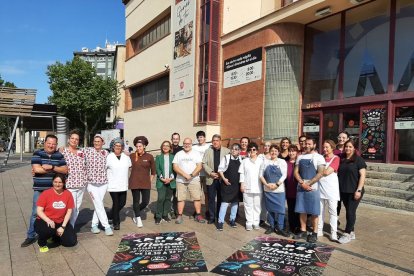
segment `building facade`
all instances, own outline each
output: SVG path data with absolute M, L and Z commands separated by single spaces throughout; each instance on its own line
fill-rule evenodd
M 147 136 L 150 142 L 149 149 L 158 149 L 162 141 L 170 139 L 172 133 L 179 132 L 182 138 L 187 137 L 195 138 L 195 133 L 200 130 L 206 131 L 207 137 L 220 132 L 219 117 L 219 95 L 221 70 L 220 41 L 220 1 L 179 0 L 175 1 L 132 1 L 124 0 L 126 23 L 125 102 L 125 113 L 124 118 L 126 139 L 131 141 L 135 136 L 142 135 Z
M 412 39 L 414 20 L 414 2 L 406 0 L 378 0 L 374 1 L 352 0 L 247 1 L 225 0 L 223 8 L 222 42 L 224 77 L 221 98 L 221 130 L 225 137 L 245 135 L 270 139 L 286 136 L 296 140 L 299 134 L 304 134 L 316 138 L 320 147 L 324 139 L 336 140 L 338 133 L 345 130 L 357 141 L 362 156 L 368 161 L 394 163 L 414 163 L 414 147 L 411 142 L 414 138 L 414 43 Z M 230 110 L 247 110 L 236 114 Z
M 83 47 L 81 51 L 75 51 L 74 55 L 89 63 L 96 69 L 97 75 L 106 78 L 116 79 L 120 85 L 119 86 L 120 100 L 117 106 L 111 109 L 106 116 L 106 122 L 111 123 L 115 122 L 115 127 L 123 129 L 122 119 L 123 117 L 124 95 L 125 94 L 123 89 L 124 81 L 125 46 L 118 43 L 110 43 L 106 40 L 104 48 L 98 46 L 98 47 L 91 49 Z

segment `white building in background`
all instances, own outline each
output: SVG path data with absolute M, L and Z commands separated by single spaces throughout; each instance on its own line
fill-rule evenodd
M 122 0 L 125 5 L 126 29 L 125 98 L 125 138 L 131 142 L 136 135 L 146 135 L 150 142 L 149 149 L 158 149 L 162 141 L 170 139 L 172 133 L 179 132 L 182 138 L 191 137 L 194 141 L 196 132 L 200 130 L 205 131 L 208 139 L 214 134 L 220 132 L 219 89 L 220 54 L 219 47 L 220 34 L 219 15 L 220 6 L 217 1 L 197 1 L 193 0 L 173 1 L 148 0 L 140 1 Z

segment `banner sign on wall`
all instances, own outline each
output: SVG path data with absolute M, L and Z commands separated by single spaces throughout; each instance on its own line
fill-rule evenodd
M 206 272 L 208 271 L 199 245 L 196 237 L 195 232 L 168 232 L 166 233 L 159 233 L 141 234 L 135 233 L 124 235 L 119 245 L 116 253 L 108 271 L 107 275 L 111 276 L 116 275 L 145 275 L 158 274 L 191 273 Z
M 172 67 L 170 73 L 171 101 L 175 101 L 194 96 L 194 77 L 195 55 L 195 36 L 196 4 L 196 0 L 172 0 L 172 25 L 171 32 L 174 37 L 174 43 Z
M 365 159 L 373 160 L 378 161 L 383 161 L 385 156 L 385 150 L 386 128 L 386 108 L 381 107 L 379 108 L 375 108 L 363 109 L 361 112 L 362 125 L 361 142 L 361 156 Z
M 270 236 L 260 236 L 247 244 L 240 250 L 237 251 L 223 262 L 216 267 L 211 272 L 223 275 L 264 275 L 268 276 L 283 275 L 322 275 L 323 270 L 327 263 L 335 247 L 326 245 L 302 242 L 298 242 L 291 240 L 280 239 Z
M 224 88 L 227 88 L 247 83 L 258 80 L 262 79 L 262 48 L 258 48 L 242 54 L 231 58 L 224 61 Z

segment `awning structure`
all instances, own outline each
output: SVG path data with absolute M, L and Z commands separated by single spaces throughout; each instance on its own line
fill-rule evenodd
M 36 89 L 24 89 L 20 88 L 0 87 L 0 115 L 15 117 L 18 116 L 30 116 L 35 102 L 36 93 Z

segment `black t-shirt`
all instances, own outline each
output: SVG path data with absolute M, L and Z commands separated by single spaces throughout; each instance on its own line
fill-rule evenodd
M 359 178 L 360 178 L 359 170 L 367 167 L 367 166 L 363 158 L 359 156 L 355 156 L 355 160 L 351 161 L 347 159 L 342 159 L 338 171 L 338 175 L 340 191 L 342 193 L 353 193 L 357 190 Z
M 213 148 L 214 158 L 214 172 L 216 172 L 217 174 L 219 163 L 220 165 L 220 154 L 221 148 L 217 149 Z
M 178 152 L 184 149 L 182 148 L 184 147 L 177 145 L 179 146 L 175 147 L 173 145 L 173 155 L 174 155 Z

